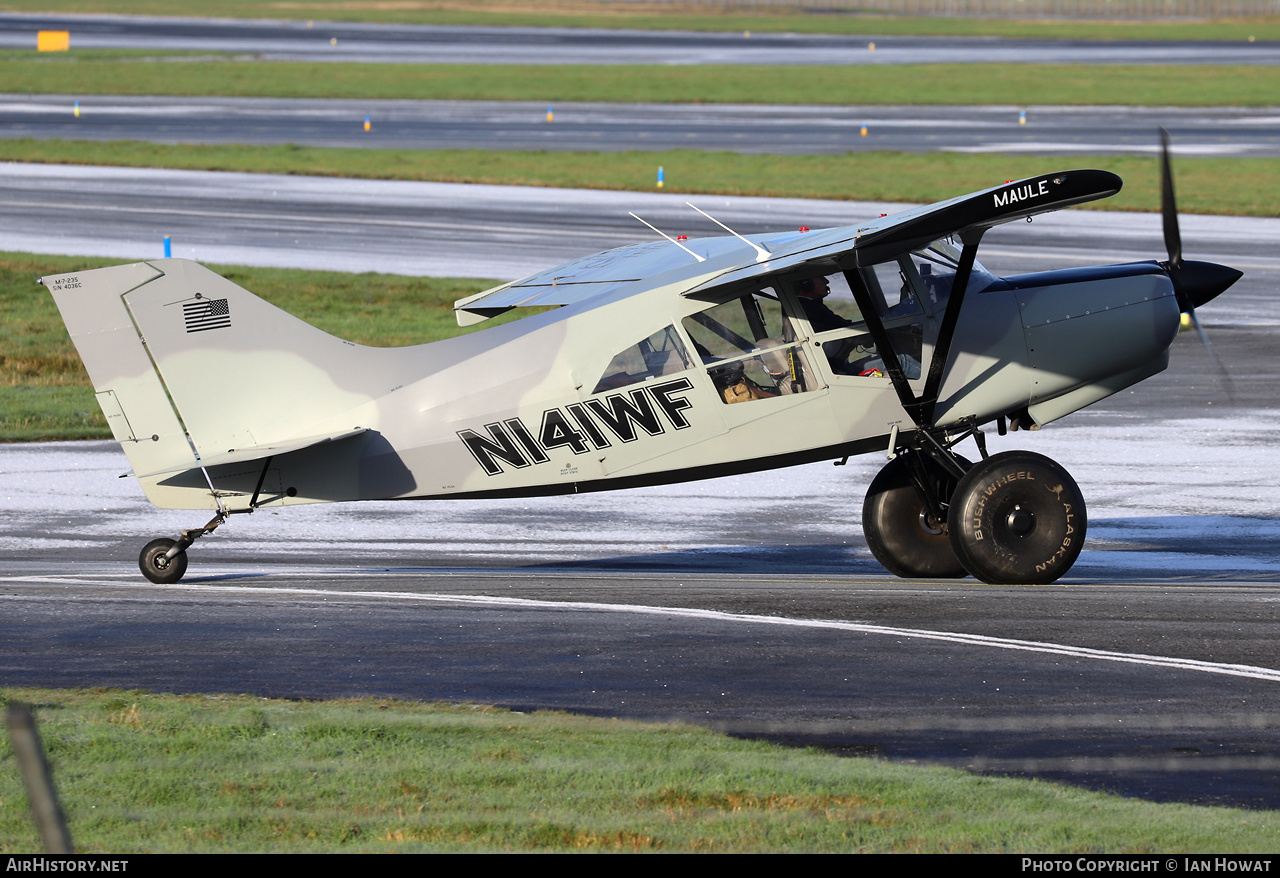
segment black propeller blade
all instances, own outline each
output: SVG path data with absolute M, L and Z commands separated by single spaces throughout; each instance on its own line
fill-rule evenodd
M 1189 318 L 1209 355 L 1224 378 L 1229 398 L 1231 394 L 1231 382 L 1229 374 L 1217 356 L 1199 320 L 1195 309 L 1217 297 L 1243 276 L 1242 272 L 1224 265 L 1208 262 L 1182 261 L 1182 248 L 1171 167 L 1168 131 L 1161 127 L 1161 207 L 1164 238 L 1168 259 L 1164 267 L 1172 283 L 1180 308 Z
M 1164 239 L 1168 257 L 1168 266 L 1172 268 L 1181 264 L 1182 259 L 1181 242 L 1170 159 L 1169 137 L 1167 130 L 1160 126 L 1159 130 L 1161 141 L 1161 179 L 1162 189 L 1161 205 Z
M 1168 259 L 1164 266 L 1172 282 L 1182 311 L 1190 315 L 1193 322 L 1198 324 L 1195 315 L 1195 308 L 1205 304 L 1222 293 L 1243 276 L 1241 272 L 1230 267 L 1208 262 L 1183 262 L 1182 248 L 1171 167 L 1168 132 L 1160 127 L 1162 151 L 1161 156 L 1162 198 L 1161 207 L 1164 238 Z

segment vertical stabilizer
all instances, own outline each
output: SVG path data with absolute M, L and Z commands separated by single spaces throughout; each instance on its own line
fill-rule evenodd
M 52 294 L 71 337 L 87 369 L 97 397 L 114 437 L 119 441 L 135 473 L 185 470 L 199 466 L 178 416 L 122 297 L 163 274 L 146 262 L 94 270 L 46 277 L 40 280 Z M 158 499 L 148 489 L 148 496 L 159 505 L 165 505 Z

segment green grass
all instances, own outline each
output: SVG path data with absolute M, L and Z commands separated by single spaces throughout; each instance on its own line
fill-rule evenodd
M 684 150 L 646 152 L 594 153 L 484 150 L 381 150 L 292 146 L 172 145 L 135 142 L 0 140 L 0 161 L 68 163 L 432 181 L 644 191 L 655 189 L 657 167 L 664 167 L 665 191 L 677 193 L 748 195 L 919 203 L 939 200 L 1053 170 L 1093 166 L 1120 174 L 1126 185 L 1120 194 L 1093 206 L 1109 210 L 1154 211 L 1159 209 L 1158 162 L 1154 156 L 1012 156 L 980 154 L 862 152 L 825 156 L 787 156 Z M 1280 216 L 1280 158 L 1190 158 L 1176 159 L 1179 207 L 1183 212 L 1259 216 Z
M 263 61 L 203 56 L 169 56 L 160 61 L 107 51 L 42 54 L 8 49 L 0 54 L 0 80 L 4 92 L 33 94 L 219 96 L 362 99 L 584 101 L 684 103 L 756 103 L 858 105 L 1051 105 L 1272 106 L 1280 100 L 1280 66 L 1066 65 L 933 64 L 852 66 L 383 64 Z
M 83 368 L 50 295 L 34 281 L 41 276 L 120 263 L 120 260 L 0 253 L 0 441 L 111 438 Z M 229 279 L 324 330 L 359 343 L 385 346 L 422 343 L 469 332 L 515 318 L 509 315 L 466 330 L 458 327 L 451 304 L 457 299 L 493 286 L 494 281 L 411 277 L 377 274 L 352 274 L 282 269 L 210 266 Z
M 572 0 L 535 3 L 528 0 L 427 0 L 389 3 L 376 0 L 307 0 L 303 2 L 258 2 L 254 0 L 184 0 L 180 5 L 168 0 L 44 0 L 38 3 L 0 1 L 0 11 L 72 12 L 335 21 L 399 22 L 419 24 L 665 29 L 728 32 L 782 32 L 883 35 L 995 36 L 1043 39 L 1244 40 L 1254 35 L 1259 40 L 1280 38 L 1280 22 L 1273 17 L 1259 20 L 1170 21 L 1002 20 L 979 18 L 916 18 L 901 16 L 812 14 L 761 9 L 723 13 L 671 2 L 611 4 Z
M 379 700 L 292 702 L 246 696 L 167 696 L 135 691 L 9 689 L 0 698 L 32 703 L 74 841 L 80 853 L 209 852 L 824 852 L 1177 853 L 1270 852 L 1280 846 L 1280 813 L 1146 803 L 1045 782 L 977 776 L 949 769 L 903 765 L 734 739 L 694 727 L 582 718 L 552 713 L 514 713 L 492 708 Z M 0 743 L 0 853 L 32 852 L 39 849 L 6 737 Z

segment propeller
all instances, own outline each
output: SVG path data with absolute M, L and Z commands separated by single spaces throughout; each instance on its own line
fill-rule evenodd
M 1161 127 L 1161 207 L 1164 241 L 1168 258 L 1162 265 L 1171 281 L 1181 311 L 1187 315 L 1209 355 L 1223 376 L 1230 396 L 1231 383 L 1229 374 L 1215 353 L 1207 335 L 1196 314 L 1196 308 L 1215 298 L 1235 283 L 1244 274 L 1234 268 L 1214 263 L 1182 260 L 1182 247 L 1170 159 L 1169 136 L 1167 130 Z

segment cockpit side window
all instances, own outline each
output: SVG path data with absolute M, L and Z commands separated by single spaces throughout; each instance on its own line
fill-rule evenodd
M 849 283 L 844 273 L 834 272 L 828 275 L 803 278 L 795 283 L 794 288 L 814 332 L 820 332 L 832 327 L 862 324 L 864 320 Z M 825 316 L 816 318 L 813 302 L 821 302 L 821 313 Z M 823 290 L 823 281 L 827 286 Z
M 618 353 L 610 362 L 592 393 L 599 393 L 684 371 L 692 367 L 693 362 L 673 325 L 669 325 L 663 329 Z
M 792 286 L 799 310 L 834 373 L 839 376 L 882 378 L 886 375 L 883 361 L 878 352 L 854 297 L 853 288 L 865 288 L 877 311 L 884 315 L 891 311 L 876 273 L 851 271 L 800 279 Z M 886 263 L 895 270 L 884 275 L 896 279 L 900 273 L 896 263 Z M 893 289 L 909 289 L 904 282 L 894 284 Z M 908 295 L 904 303 L 909 307 L 916 300 Z M 841 303 L 846 296 L 848 303 Z

